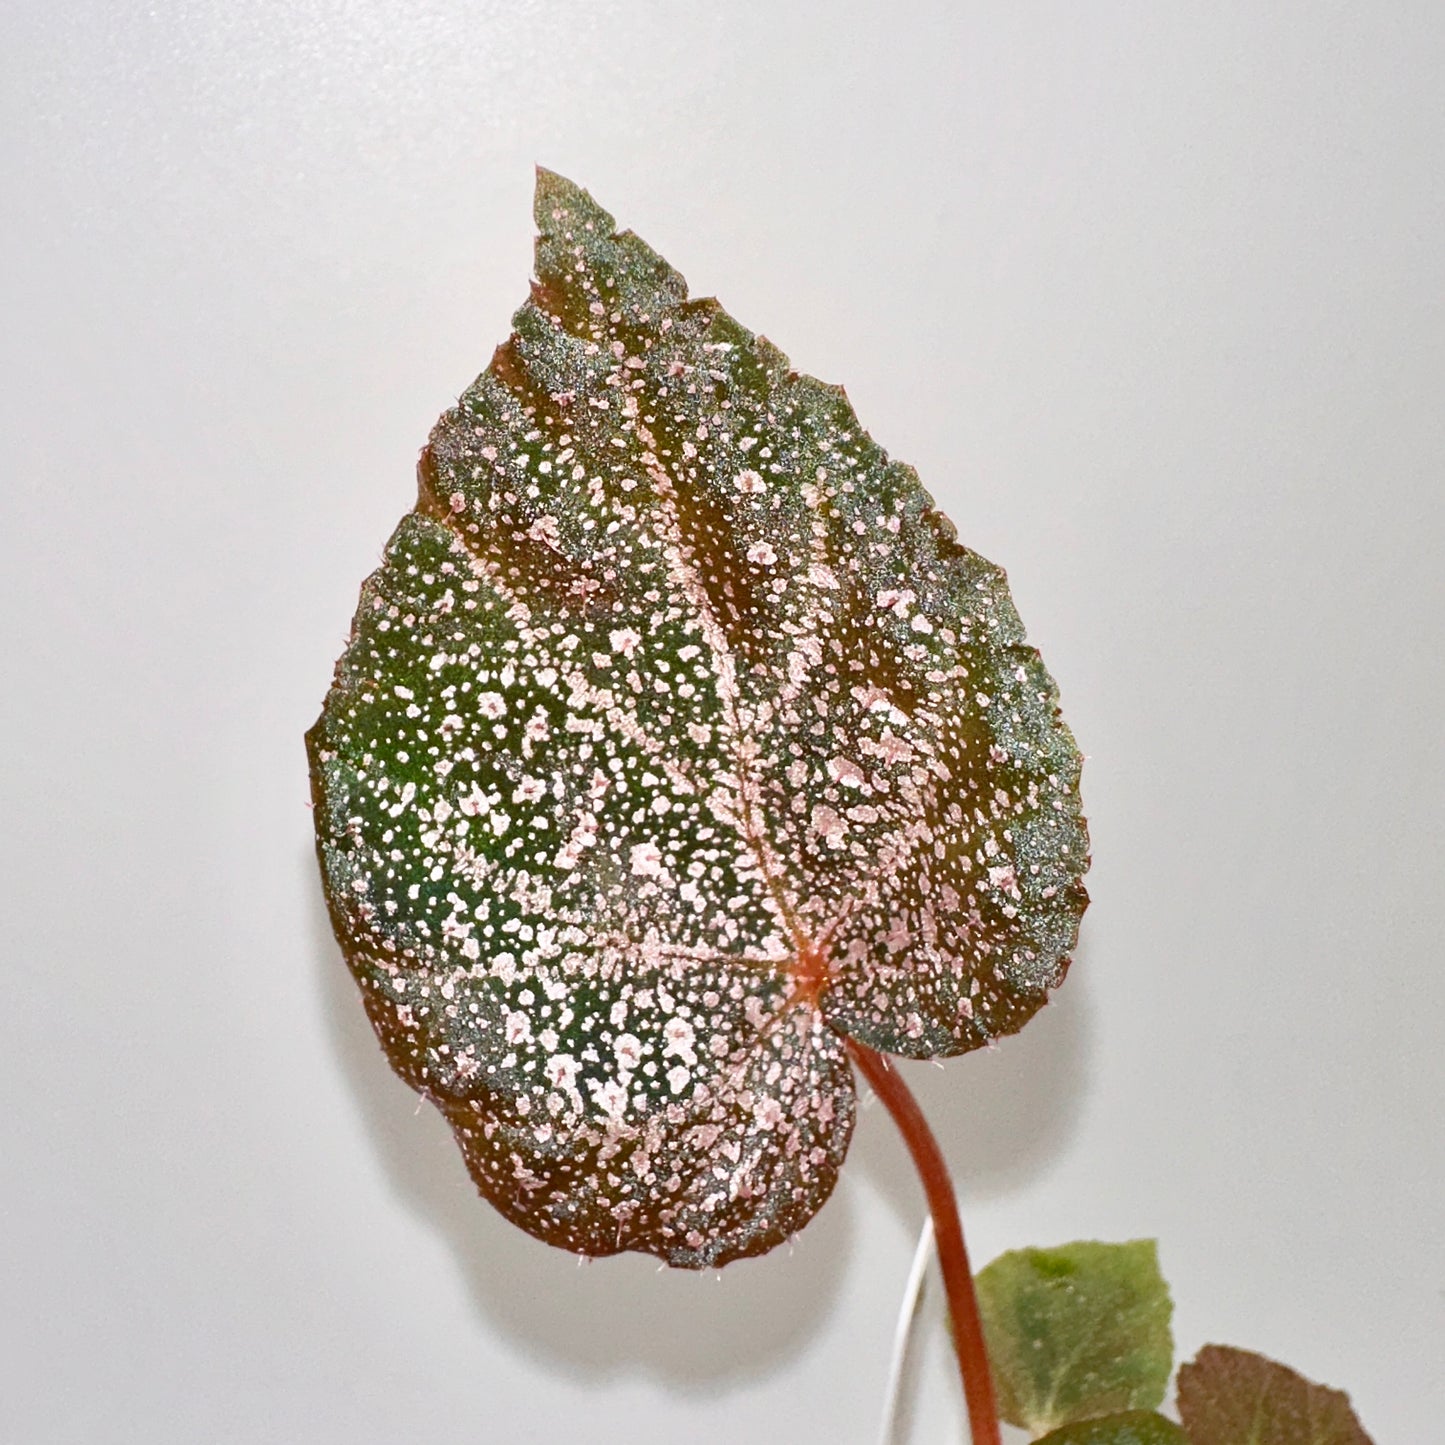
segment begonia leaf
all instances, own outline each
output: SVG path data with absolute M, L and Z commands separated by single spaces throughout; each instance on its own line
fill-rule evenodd
M 800 1229 L 828 1197 L 847 1148 L 856 1104 L 846 1038 L 913 1057 L 957 1054 L 1019 1029 L 1062 979 L 1085 900 L 1086 837 L 1077 802 L 1078 752 L 1058 716 L 1055 686 L 1025 638 L 999 569 L 960 545 L 910 468 L 891 460 L 862 430 L 842 390 L 793 373 L 779 351 L 708 300 L 689 300 L 682 277 L 569 181 L 538 173 L 536 282 L 490 366 L 439 422 L 421 459 L 419 495 L 363 590 L 350 641 L 309 742 L 319 851 L 334 927 L 392 1066 L 446 1114 L 482 1194 L 533 1235 L 589 1256 L 636 1248 L 693 1268 L 765 1251 Z
M 977 1292 L 1003 1420 L 1037 1432 L 1119 1411 L 1152 1410 L 1163 1400 L 1172 1366 L 1171 1301 L 1158 1266 L 1157 1247 L 1151 1239 L 1118 1244 L 1084 1241 L 1046 1249 L 1024 1249 L 1003 1254 L 977 1274 Z
M 1179 1425 L 1154 1411 L 1132 1410 L 1084 1420 L 1063 1426 L 1037 1438 L 1034 1445 L 1188 1445 L 1187 1438 Z
M 1208 1344 L 1200 1350 L 1194 1360 L 1180 1367 L 1177 1385 L 1179 1411 L 1191 1445 L 1372 1445 L 1344 1392 L 1316 1384 L 1291 1369 L 1264 1356 L 1236 1348 Z

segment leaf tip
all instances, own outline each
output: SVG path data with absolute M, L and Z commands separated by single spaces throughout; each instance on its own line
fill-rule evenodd
M 613 217 L 599 205 L 585 189 L 558 173 L 537 164 L 535 168 L 534 219 L 540 234 L 544 236 L 556 235 L 572 226 L 580 226 L 610 235 L 615 229 Z

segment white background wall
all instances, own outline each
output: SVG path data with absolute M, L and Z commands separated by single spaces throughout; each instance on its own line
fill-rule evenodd
M 921 1202 L 881 1110 L 864 1118 L 840 1193 L 792 1250 L 697 1279 L 634 1257 L 576 1268 L 475 1201 L 445 1129 L 387 1073 L 328 933 L 312 856 L 302 733 L 318 710 L 363 577 L 413 493 L 413 462 L 434 418 L 486 362 L 527 289 L 532 162 L 570 174 L 802 368 L 845 384 L 873 436 L 918 468 L 969 544 L 1004 565 L 1086 753 L 1094 899 L 1074 975 L 1046 1014 L 996 1052 L 912 1073 L 958 1173 L 975 1254 L 1080 1237 L 1159 1236 L 1184 1353 L 1212 1339 L 1259 1348 L 1350 1392 L 1380 1445 L 1437 1439 L 1445 1406 L 1441 966 L 1445 543 L 1445 11 L 1436 3 L 575 4 L 8 0 L 0 26 L 0 574 L 4 1007 L 0 1009 L 0 1438 L 22 1443 L 868 1441 Z M 955 1389 L 933 1362 L 915 1438 L 950 1439 Z

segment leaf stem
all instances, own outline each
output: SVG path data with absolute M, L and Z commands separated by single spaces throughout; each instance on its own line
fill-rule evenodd
M 953 1336 L 966 1403 L 973 1445 L 1001 1445 L 997 1406 L 981 1321 L 954 1188 L 938 1144 L 916 1100 L 889 1059 L 852 1039 L 846 1043 L 852 1058 L 893 1117 L 917 1168 L 934 1222 L 938 1261 L 953 1324 Z

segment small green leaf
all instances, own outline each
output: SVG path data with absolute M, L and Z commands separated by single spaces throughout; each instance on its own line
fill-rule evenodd
M 1037 1439 L 1034 1445 L 1188 1445 L 1187 1437 L 1179 1425 L 1156 1412 L 1144 1410 L 1133 1410 L 1077 1422 L 1064 1426 Z
M 1026 1249 L 1002 1255 L 977 1275 L 979 1300 L 1004 1420 L 1037 1432 L 1111 1413 L 1154 1409 L 1163 1399 L 1172 1363 L 1171 1302 L 1158 1266 L 1156 1243 L 1144 1240 L 1120 1244 L 1078 1242 L 1050 1249 Z
M 1344 1393 L 1312 1382 L 1291 1369 L 1260 1354 L 1231 1347 L 1208 1345 L 1201 1349 L 1195 1360 L 1181 1367 L 1178 1382 L 1178 1405 L 1191 1445 L 1372 1445 Z

